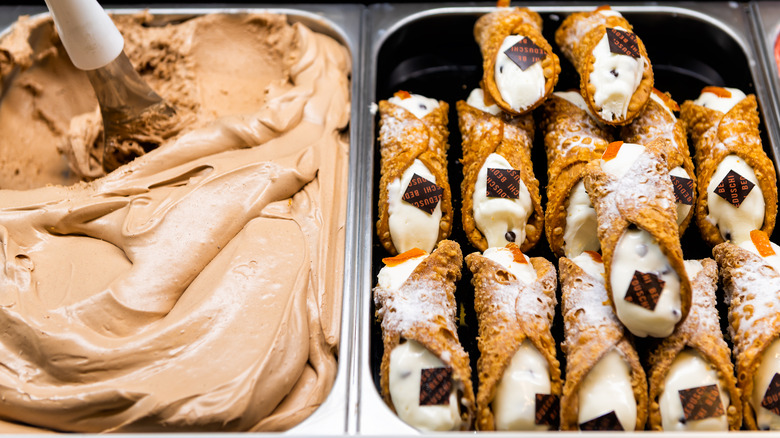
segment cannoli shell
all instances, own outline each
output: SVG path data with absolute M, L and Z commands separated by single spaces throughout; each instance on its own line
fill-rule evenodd
M 632 32 L 632 27 L 626 19 L 621 16 L 606 16 L 595 11 L 590 12 L 577 12 L 568 16 L 554 34 L 556 42 L 564 54 L 572 63 L 580 76 L 580 92 L 595 116 L 605 123 L 612 125 L 623 125 L 628 123 L 638 115 L 650 98 L 654 82 L 652 66 L 647 55 L 646 48 L 638 35 L 636 39 L 640 54 L 646 64 L 641 81 L 630 100 L 625 117 L 608 120 L 601 118 L 593 97 L 596 90 L 595 86 L 590 83 L 590 76 L 593 71 L 595 59 L 592 51 L 605 35 L 607 28 L 620 27 Z
M 716 293 L 718 277 L 717 265 L 713 259 L 702 259 L 703 269 L 692 279 L 693 303 L 690 312 L 684 323 L 677 327 L 672 335 L 664 340 L 649 356 L 650 369 L 649 374 L 650 401 L 649 420 L 650 430 L 662 431 L 662 419 L 659 402 L 670 367 L 680 352 L 686 348 L 694 349 L 717 370 L 720 387 L 729 394 L 732 405 L 725 407 L 730 430 L 739 430 L 742 423 L 742 404 L 739 390 L 737 388 L 728 346 L 723 338 L 716 307 Z
M 615 308 L 614 297 L 610 281 L 613 256 L 617 244 L 630 225 L 635 225 L 652 235 L 680 279 L 681 310 L 682 316 L 678 326 L 684 322 L 691 306 L 691 287 L 684 265 L 676 218 L 676 208 L 671 181 L 668 175 L 667 165 L 669 148 L 666 142 L 656 141 L 645 145 L 646 151 L 638 157 L 625 174 L 619 179 L 601 169 L 600 160 L 591 162 L 588 166 L 585 177 L 585 186 L 597 215 L 598 225 L 598 233 L 605 269 L 606 286 L 613 309 Z
M 551 250 L 558 256 L 564 255 L 564 236 L 569 198 L 572 189 L 583 178 L 586 166 L 593 159 L 601 157 L 612 138 L 612 133 L 608 127 L 597 122 L 585 111 L 563 98 L 553 94 L 541 107 L 539 125 L 543 134 L 548 166 L 547 204 L 545 214 L 545 231 Z
M 374 289 L 374 299 L 378 316 L 381 322 L 384 351 L 380 371 L 380 379 L 382 395 L 388 406 L 395 411 L 390 394 L 389 381 L 390 352 L 404 340 L 414 340 L 422 345 L 435 355 L 447 366 L 452 368 L 452 380 L 461 402 L 461 430 L 469 430 L 474 422 L 475 407 L 470 365 L 468 355 L 459 342 L 456 324 L 455 282 L 460 279 L 463 257 L 459 246 L 455 241 L 443 240 L 431 254 L 417 266 L 410 276 L 397 291 L 390 291 L 378 286 Z M 415 310 L 416 320 L 407 320 L 402 308 L 409 305 L 409 301 L 416 301 Z
M 442 216 L 437 241 L 447 238 L 451 232 L 453 216 L 451 193 L 447 172 L 447 153 L 449 146 L 447 140 L 449 133 L 447 126 L 449 105 L 445 102 L 440 100 L 440 106 L 421 119 L 405 109 L 388 101 L 379 101 L 380 124 L 379 138 L 381 159 L 381 169 L 379 207 L 379 218 L 377 222 L 377 231 L 380 242 L 390 254 L 395 256 L 398 252 L 393 243 L 389 228 L 388 197 L 387 186 L 397 178 L 401 178 L 403 174 L 413 163 L 415 159 L 419 159 L 435 177 L 435 183 L 443 189 L 441 204 Z
M 731 243 L 726 242 L 718 245 L 712 250 L 720 270 L 722 283 L 729 309 L 729 332 L 733 345 L 733 354 L 736 361 L 737 384 L 741 392 L 744 423 L 748 429 L 757 430 L 755 414 L 750 402 L 753 390 L 753 377 L 757 371 L 765 351 L 780 335 L 780 314 L 777 310 L 780 306 L 780 275 L 760 257 Z
M 475 289 L 475 307 L 479 323 L 478 346 L 481 354 L 478 362 L 479 390 L 477 397 L 477 429 L 485 431 L 495 430 L 494 416 L 491 407 L 497 388 L 511 360 L 524 340 L 528 339 L 547 361 L 550 374 L 551 394 L 560 396 L 562 388 L 559 363 L 556 357 L 556 344 L 550 332 L 556 304 L 556 274 L 554 266 L 544 258 L 531 258 L 530 261 L 537 273 L 537 280 L 529 285 L 521 281 L 499 264 L 477 253 L 466 256 L 466 264 L 473 273 L 472 284 Z
M 483 59 L 483 78 L 481 84 L 483 90 L 489 94 L 501 109 L 511 114 L 515 115 L 528 113 L 544 101 L 552 92 L 557 82 L 560 71 L 560 65 L 558 57 L 553 51 L 551 46 L 541 34 L 542 20 L 539 14 L 526 8 L 500 8 L 494 12 L 484 15 L 477 20 L 474 29 L 474 36 L 480 47 Z M 546 53 L 545 59 L 540 60 L 545 79 L 544 95 L 536 102 L 521 112 L 515 111 L 502 97 L 495 81 L 495 65 L 498 52 L 505 38 L 510 35 L 522 35 L 528 38 Z
M 579 390 L 583 380 L 600 359 L 613 349 L 617 350 L 630 367 L 633 391 L 637 406 L 636 430 L 643 430 L 647 419 L 648 411 L 648 400 L 646 376 L 630 338 L 606 301 L 608 300 L 603 281 L 588 274 L 568 258 L 562 257 L 559 261 L 561 283 L 565 341 L 562 345 L 566 358 L 566 379 L 561 400 L 561 430 L 578 430 Z
M 772 162 L 763 150 L 759 132 L 759 119 L 755 95 L 750 94 L 725 114 L 719 111 L 698 105 L 691 101 L 685 101 L 681 107 L 681 117 L 686 123 L 694 144 L 697 173 L 698 197 L 695 210 L 695 218 L 704 240 L 714 246 L 724 241 L 717 227 L 707 220 L 709 209 L 707 197 L 708 186 L 718 166 L 726 156 L 734 154 L 743 159 L 754 171 L 765 200 L 764 222 L 761 230 L 768 235 L 772 235 L 777 215 L 777 185 L 775 169 Z
M 644 145 L 657 140 L 666 140 L 670 142 L 671 149 L 668 156 L 668 171 L 681 165 L 688 175 L 694 177 L 694 193 L 696 193 L 696 180 L 693 165 L 688 146 L 685 122 L 672 116 L 661 104 L 650 98 L 644 109 L 636 119 L 621 129 L 621 136 L 624 142 L 635 143 Z M 682 235 L 690 223 L 695 211 L 695 204 L 679 226 L 679 234 Z M 667 98 L 671 99 L 667 92 Z
M 490 153 L 496 153 L 504 157 L 513 168 L 520 171 L 521 177 L 530 194 L 533 211 L 529 217 L 526 228 L 526 239 L 522 242 L 517 242 L 522 251 L 526 251 L 535 246 L 542 234 L 544 219 L 539 188 L 539 182 L 534 175 L 531 157 L 531 151 L 534 133 L 534 124 L 531 115 L 513 117 L 503 114 L 496 116 L 471 106 L 464 101 L 458 101 L 456 105 L 462 137 L 463 157 L 462 161 L 464 176 L 461 186 L 462 198 L 462 218 L 464 230 L 471 244 L 482 252 L 488 248 L 488 243 L 485 237 L 477 227 L 473 213 L 473 196 L 478 174 Z

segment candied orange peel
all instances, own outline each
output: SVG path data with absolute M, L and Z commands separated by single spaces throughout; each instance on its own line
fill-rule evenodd
M 702 89 L 702 93 L 708 92 L 714 94 L 719 97 L 724 98 L 729 98 L 732 96 L 730 91 L 722 87 L 714 86 L 707 86 Z
M 395 93 L 394 92 L 394 96 L 399 98 L 403 100 L 404 99 L 406 99 L 411 98 L 411 94 L 409 92 L 402 90 L 400 90 Z
M 396 266 L 405 262 L 411 259 L 417 258 L 428 254 L 427 252 L 421 249 L 417 248 L 413 248 L 409 250 L 396 256 L 383 258 L 382 261 L 386 266 L 391 267 Z
M 517 244 L 513 242 L 511 242 L 506 245 L 506 248 L 512 252 L 513 256 L 513 261 L 517 263 L 527 264 L 528 262 L 524 255 Z
M 591 258 L 594 261 L 598 263 L 603 263 L 602 255 L 595 251 L 584 251 L 584 253 L 588 254 Z
M 763 257 L 768 257 L 776 254 L 767 235 L 764 231 L 760 230 L 751 230 L 750 235 L 751 239 L 760 255 Z
M 610 143 L 606 149 L 602 157 L 603 161 L 608 161 L 616 157 L 620 148 L 624 142 L 621 141 L 615 141 Z
M 653 88 L 653 93 L 661 99 L 666 105 L 669 109 L 676 112 L 680 111 L 679 105 L 666 93 L 664 93 L 657 89 Z

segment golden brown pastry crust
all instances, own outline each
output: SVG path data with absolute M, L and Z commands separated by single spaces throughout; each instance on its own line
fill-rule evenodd
M 635 143 L 644 145 L 657 140 L 668 140 L 671 144 L 671 149 L 668 158 L 668 170 L 681 166 L 694 181 L 693 193 L 696 193 L 696 179 L 687 141 L 686 126 L 684 121 L 675 117 L 660 104 L 651 98 L 646 105 L 643 111 L 632 122 L 621 129 L 621 136 L 624 142 Z M 695 195 L 694 202 L 688 214 L 679 225 L 679 234 L 681 237 L 690 223 L 695 211 Z M 669 94 L 665 93 L 667 98 L 676 106 L 676 104 Z
M 696 205 L 695 218 L 703 239 L 711 245 L 716 245 L 724 241 L 717 227 L 707 220 L 709 212 L 707 196 L 708 187 L 717 167 L 726 156 L 734 154 L 743 159 L 754 171 L 765 200 L 764 222 L 761 230 L 771 235 L 774 229 L 777 213 L 777 185 L 775 169 L 772 161 L 763 150 L 759 132 L 759 119 L 755 95 L 750 94 L 725 114 L 719 111 L 698 105 L 691 101 L 685 101 L 681 107 L 681 117 L 686 123 L 694 144 L 698 183 L 698 193 Z
M 526 239 L 522 242 L 517 242 L 523 252 L 535 246 L 542 234 L 544 219 L 539 188 L 539 182 L 534 175 L 531 151 L 534 133 L 534 124 L 530 114 L 514 117 L 503 114 L 496 116 L 471 106 L 464 101 L 458 101 L 456 105 L 462 138 L 463 156 L 462 160 L 464 177 L 461 184 L 462 202 L 462 219 L 464 230 L 471 244 L 482 252 L 488 248 L 488 243 L 482 232 L 477 227 L 473 213 L 473 196 L 478 174 L 490 153 L 497 153 L 506 159 L 513 168 L 520 171 L 521 177 L 530 194 L 533 211 L 529 217 L 526 228 Z
M 568 258 L 563 257 L 558 260 L 562 293 L 562 308 L 565 340 L 562 347 L 566 357 L 566 377 L 561 400 L 561 430 L 578 430 L 579 390 L 583 380 L 600 359 L 613 349 L 617 350 L 631 369 L 632 386 L 637 406 L 636 430 L 643 430 L 647 419 L 648 411 L 647 379 L 633 345 L 631 338 L 605 301 L 608 300 L 603 281 L 588 274 Z
M 426 348 L 452 370 L 453 387 L 460 393 L 458 398 L 461 402 L 461 430 L 469 430 L 473 424 L 475 407 L 471 376 L 471 370 L 468 355 L 459 342 L 456 324 L 455 284 L 460 277 L 463 259 L 459 245 L 454 241 L 442 240 L 434 251 L 423 261 L 417 267 L 397 291 L 391 291 L 378 286 L 373 289 L 377 315 L 381 322 L 384 351 L 380 371 L 381 392 L 387 405 L 395 412 L 390 394 L 389 381 L 390 356 L 393 349 L 400 344 L 402 340 L 414 340 Z M 396 297 L 407 300 L 413 299 L 419 301 L 421 307 L 427 307 L 427 313 L 424 318 L 414 321 L 399 320 L 398 307 L 395 301 Z
M 601 160 L 592 161 L 588 166 L 584 179 L 586 189 L 596 212 L 599 227 L 598 232 L 605 269 L 605 279 L 611 278 L 611 268 L 614 251 L 619 241 L 630 225 L 634 225 L 646 231 L 655 238 L 659 247 L 680 279 L 681 310 L 682 314 L 678 326 L 684 322 L 691 306 L 691 292 L 689 280 L 685 270 L 676 220 L 676 209 L 672 186 L 668 174 L 667 166 L 669 149 L 666 142 L 656 141 L 645 145 L 646 150 L 631 166 L 624 176 L 619 179 L 601 169 Z M 611 282 L 606 281 L 606 286 L 613 309 L 615 305 Z
M 382 99 L 379 103 L 380 123 L 379 139 L 381 159 L 381 172 L 377 230 L 378 238 L 386 250 L 392 255 L 399 253 L 393 243 L 389 228 L 388 195 L 387 185 L 403 175 L 415 159 L 419 159 L 435 177 L 435 183 L 444 189 L 440 203 L 442 214 L 437 242 L 447 238 L 451 232 L 453 216 L 450 187 L 447 174 L 448 128 L 448 103 L 439 101 L 439 107 L 434 109 L 421 120 L 404 108 Z
M 552 92 L 557 82 L 560 71 L 560 65 L 558 57 L 553 51 L 551 46 L 541 34 L 542 20 L 539 14 L 526 8 L 500 8 L 494 12 L 484 15 L 477 20 L 474 29 L 474 36 L 480 47 L 483 59 L 483 78 L 481 84 L 482 89 L 489 94 L 501 109 L 513 115 L 526 114 L 543 102 Z M 510 35 L 522 35 L 528 38 L 546 53 L 545 59 L 540 60 L 545 79 L 544 95 L 539 98 L 536 102 L 519 112 L 515 110 L 502 98 L 495 81 L 495 65 L 498 52 L 505 38 Z
M 607 28 L 620 27 L 632 32 L 632 27 L 626 19 L 621 16 L 604 16 L 596 10 L 589 12 L 577 12 L 568 16 L 554 34 L 556 42 L 564 54 L 573 64 L 580 76 L 580 92 L 594 115 L 606 123 L 612 125 L 624 125 L 634 119 L 641 111 L 650 98 L 654 82 L 652 66 L 649 59 L 644 45 L 639 36 L 636 37 L 639 53 L 646 63 L 641 81 L 631 98 L 625 117 L 608 120 L 601 118 L 593 97 L 596 90 L 594 85 L 590 83 L 590 76 L 593 71 L 595 58 L 593 54 L 593 49 L 605 35 Z
M 479 323 L 479 335 L 478 342 L 480 357 L 478 361 L 479 391 L 477 395 L 477 429 L 484 431 L 495 430 L 495 422 L 491 406 L 501 379 L 511 360 L 524 340 L 528 339 L 547 360 L 551 384 L 551 394 L 560 396 L 562 388 L 559 362 L 556 356 L 556 343 L 550 332 L 556 304 L 556 273 L 553 264 L 542 258 L 530 258 L 537 275 L 535 282 L 531 284 L 524 283 L 499 264 L 477 253 L 466 256 L 466 264 L 473 273 L 472 284 L 475 289 L 475 307 Z
M 649 425 L 651 430 L 663 431 L 659 400 L 664 390 L 664 384 L 670 368 L 680 352 L 687 348 L 695 350 L 717 370 L 720 386 L 729 396 L 732 405 L 725 407 L 730 430 L 739 430 L 742 423 L 742 405 L 740 393 L 736 386 L 736 380 L 728 346 L 724 340 L 715 303 L 718 277 L 717 264 L 711 259 L 701 260 L 703 268 L 692 280 L 693 302 L 690 313 L 684 323 L 678 327 L 672 335 L 664 340 L 649 356 L 649 384 L 650 392 Z
M 564 244 L 564 236 L 569 198 L 572 189 L 583 178 L 586 165 L 592 160 L 601 157 L 612 138 L 611 130 L 605 125 L 599 124 L 587 112 L 565 99 L 554 94 L 540 108 L 539 126 L 543 134 L 548 166 L 547 204 L 545 214 L 545 230 L 547 239 L 551 249 L 557 256 L 563 256 L 565 251 Z
M 741 392 L 744 425 L 751 430 L 758 430 L 754 411 L 750 403 L 753 390 L 753 377 L 757 371 L 765 351 L 780 335 L 780 312 L 773 310 L 780 301 L 780 275 L 760 257 L 731 243 L 726 242 L 718 245 L 712 250 L 720 270 L 721 280 L 729 308 L 729 331 L 733 346 L 733 353 L 736 363 L 737 384 Z M 773 303 L 773 308 L 767 306 L 767 302 Z

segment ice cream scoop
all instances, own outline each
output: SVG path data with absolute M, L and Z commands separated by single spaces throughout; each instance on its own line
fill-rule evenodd
M 52 15 L 63 45 L 74 65 L 87 73 L 98 100 L 103 120 L 103 167 L 107 173 L 158 145 L 147 140 L 157 132 L 177 131 L 176 109 L 150 88 L 135 70 L 123 50 L 124 39 L 108 15 L 95 0 L 45 0 Z

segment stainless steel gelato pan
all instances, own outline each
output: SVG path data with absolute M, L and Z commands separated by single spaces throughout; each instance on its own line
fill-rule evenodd
M 198 21 L 198 32 L 176 31 L 139 52 L 194 53 L 182 72 L 185 59 L 161 56 L 143 68 L 159 73 L 152 80 L 182 76 L 174 102 L 189 124 L 182 134 L 130 163 L 137 168 L 73 186 L 19 187 L 0 191 L 6 213 L 54 208 L 62 214 L 60 225 L 75 220 L 80 231 L 60 229 L 43 246 L 67 240 L 88 245 L 64 258 L 43 259 L 36 250 L 15 249 L 29 271 L 57 270 L 54 266 L 71 266 L 64 278 L 23 283 L 39 292 L 26 295 L 3 283 L 3 319 L 44 327 L 44 322 L 15 311 L 28 299 L 41 301 L 41 306 L 69 320 L 75 332 L 67 335 L 63 330 L 4 330 L 4 352 L 20 346 L 15 364 L 42 362 L 41 370 L 3 365 L 5 379 L 20 381 L 16 387 L 4 382 L 3 404 L 18 401 L 0 424 L 0 433 L 37 431 L 24 423 L 48 429 L 90 433 L 130 426 L 128 432 L 172 430 L 204 432 L 254 428 L 237 426 L 258 413 L 257 429 L 299 435 L 345 435 L 352 408 L 348 391 L 352 370 L 357 233 L 356 219 L 360 181 L 358 145 L 360 126 L 360 85 L 362 5 L 331 4 L 312 6 L 257 5 L 237 7 L 118 9 L 108 11 L 140 33 L 125 33 L 125 51 L 137 46 L 141 35 Z M 51 121 L 56 136 L 74 127 L 58 119 L 65 113 L 90 107 L 71 85 L 88 83 L 72 67 L 49 70 L 52 64 L 66 61 L 49 53 L 32 59 L 32 68 L 13 63 L 26 56 L 20 52 L 4 57 L 0 101 L 19 98 L 32 89 L 37 97 L 57 78 L 76 78 L 62 89 L 65 103 L 52 107 L 5 104 L 0 122 L 23 118 L 31 108 L 37 120 Z M 166 307 L 150 312 L 151 295 L 132 304 L 121 292 L 136 269 L 145 264 L 160 275 L 146 275 L 135 290 L 179 290 Z M 140 250 L 139 242 L 176 222 L 175 216 L 203 232 L 178 234 L 157 251 Z M 43 8 L 1 6 L 0 11 L 0 41 L 12 34 L 11 25 L 22 15 L 30 15 L 28 22 L 47 16 Z M 191 239 L 203 241 L 177 253 L 170 264 L 146 262 Z M 58 42 L 50 27 L 31 31 L 34 49 Z M 189 395 L 170 403 L 153 401 L 170 386 Z M 229 44 L 200 40 L 208 28 L 224 36 L 234 31 Z M 94 291 L 119 307 L 98 306 L 83 313 L 95 299 L 82 300 Z M 265 58 L 249 60 L 254 52 L 236 40 L 260 41 Z M 61 166 L 63 181 L 70 181 L 68 168 L 51 148 L 52 167 Z M 142 173 L 152 178 L 131 190 L 119 188 Z M 134 223 L 140 205 L 154 206 L 147 219 Z M 194 269 L 192 277 L 159 281 L 175 272 Z M 105 216 L 123 210 L 129 215 L 111 226 Z M 213 244 L 200 268 L 188 262 Z M 208 88 L 209 74 L 226 75 L 223 84 Z M 92 227 L 123 229 L 120 235 L 96 234 Z M 88 219 L 71 216 L 83 207 L 97 215 Z M 181 153 L 156 159 L 156 153 L 181 147 Z M 199 105 L 187 106 L 188 94 L 204 97 Z M 149 391 L 129 390 L 121 384 L 149 385 Z M 157 61 L 173 65 L 167 74 L 158 69 Z M 199 197 L 214 189 L 213 205 Z M 18 195 L 31 207 L 12 207 Z M 209 323 L 199 326 L 183 322 L 192 317 Z M 240 214 L 231 210 L 238 205 L 255 205 Z M 43 393 L 54 395 L 41 404 L 33 401 Z M 112 208 L 92 207 L 111 198 Z M 258 231 L 250 246 L 239 244 Z M 235 233 L 211 239 L 234 226 Z M 198 290 L 219 292 L 198 298 Z M 135 15 L 146 17 L 142 25 L 133 21 Z M 21 165 L 16 173 L 36 172 Z M 37 422 L 34 411 L 42 412 L 43 424 Z M 197 205 L 210 212 L 200 218 Z M 111 259 L 124 268 L 108 268 Z M 272 399 L 273 409 L 259 408 Z M 182 51 L 165 49 L 182 43 Z M 3 149 L 13 146 L 5 135 Z M 84 279 L 72 285 L 66 277 Z M 204 20 L 218 14 L 228 19 Z M 60 298 L 45 297 L 55 289 Z M 217 375 L 230 375 L 220 384 Z M 284 190 L 268 189 L 282 183 Z M 107 317 L 105 324 L 91 318 Z M 194 349 L 205 355 L 198 361 Z
M 399 89 L 446 101 L 450 105 L 448 168 L 454 211 L 452 239 L 460 244 L 465 255 L 475 251 L 462 230 L 460 211 L 460 186 L 462 178 L 462 155 L 455 102 L 466 99 L 472 89 L 478 86 L 482 75 L 482 58 L 473 34 L 474 24 L 479 17 L 494 10 L 494 5 L 466 6 L 455 4 L 377 4 L 369 7 L 364 32 L 364 53 L 365 63 L 363 89 L 368 103 L 391 98 Z M 667 92 L 679 103 L 697 98 L 703 87 L 711 85 L 733 87 L 757 95 L 761 117 L 761 131 L 764 148 L 777 164 L 778 131 L 776 111 L 762 66 L 766 60 L 753 39 L 750 6 L 734 2 L 698 3 L 615 4 L 611 7 L 624 15 L 644 41 L 655 74 L 655 88 Z M 404 423 L 386 406 L 379 393 L 379 372 L 383 351 L 381 330 L 376 318 L 371 290 L 376 284 L 383 257 L 389 256 L 377 239 L 376 228 L 380 176 L 378 135 L 379 129 L 376 108 L 362 107 L 367 121 L 361 142 L 371 146 L 360 160 L 367 164 L 366 181 L 371 182 L 366 202 L 360 206 L 361 244 L 358 248 L 359 329 L 358 336 L 359 408 L 356 427 L 360 434 L 413 434 L 418 432 Z M 555 43 L 554 33 L 566 16 L 573 12 L 594 10 L 598 4 L 556 5 L 539 3 L 511 5 L 531 8 L 542 15 L 543 33 L 561 59 L 561 72 L 556 90 L 579 89 L 579 78 L 571 63 L 564 58 Z M 462 279 L 457 283 L 456 298 L 459 304 L 459 337 L 471 360 L 473 385 L 476 393 L 477 326 L 470 272 L 464 266 Z M 692 226 L 681 239 L 685 259 L 711 257 L 710 249 L 702 240 L 697 229 Z M 532 156 L 534 171 L 543 193 L 547 182 L 544 146 L 537 131 Z M 543 238 L 528 254 L 555 260 Z M 552 334 L 560 346 L 563 339 L 563 327 L 559 304 Z M 778 8 L 763 4 L 754 4 L 752 13 L 758 16 Z M 719 302 L 721 325 L 727 325 L 726 307 Z M 777 22 L 767 29 L 767 41 L 777 35 Z M 559 348 L 558 360 L 565 359 Z
M 774 103 L 774 115 L 780 107 L 780 65 L 780 45 L 777 40 L 780 35 L 780 2 L 752 2 L 751 7 L 751 15 L 754 25 L 754 36 L 758 49 L 757 61 L 767 78 L 767 84 Z

